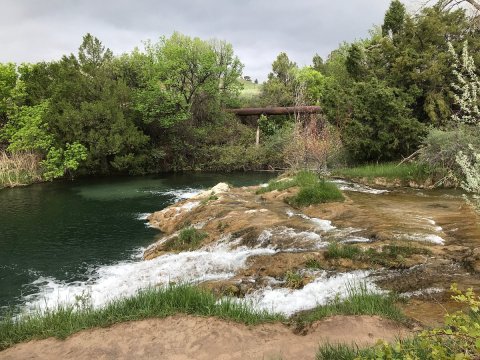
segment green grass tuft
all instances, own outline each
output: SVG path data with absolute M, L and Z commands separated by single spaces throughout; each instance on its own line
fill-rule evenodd
M 408 319 L 396 305 L 396 302 L 400 300 L 397 296 L 390 294 L 380 294 L 369 291 L 364 283 L 353 285 L 348 289 L 348 296 L 343 300 L 336 298 L 325 305 L 319 306 L 311 310 L 303 312 L 295 316 L 292 320 L 297 323 L 302 324 L 307 324 L 334 315 L 377 315 L 403 323 L 407 323 Z
M 164 246 L 164 249 L 168 251 L 173 251 L 171 250 L 180 251 L 193 250 L 199 248 L 203 240 L 209 235 L 207 233 L 194 228 L 195 227 L 187 227 L 179 231 L 178 236 L 167 241 Z
M 426 255 L 431 254 L 431 250 L 421 247 L 394 245 L 386 245 L 378 249 L 370 248 L 363 251 L 359 246 L 353 245 L 341 245 L 335 242 L 329 244 L 325 256 L 328 259 L 338 259 L 342 258 L 365 262 L 390 268 L 401 267 L 405 259 L 413 255 L 418 254 Z
M 22 316 L 17 320 L 13 320 L 11 316 L 5 316 L 0 322 L 0 351 L 17 343 L 38 339 L 53 337 L 63 339 L 76 332 L 86 329 L 98 327 L 107 327 L 116 323 L 151 318 L 161 318 L 180 313 L 204 316 L 213 316 L 251 325 L 260 323 L 286 320 L 283 316 L 269 313 L 265 311 L 256 311 L 243 304 L 227 299 L 218 301 L 212 293 L 189 285 L 175 285 L 165 288 L 154 288 L 143 291 L 130 298 L 116 300 L 99 309 L 94 309 L 89 305 L 60 307 L 52 311 L 40 312 Z

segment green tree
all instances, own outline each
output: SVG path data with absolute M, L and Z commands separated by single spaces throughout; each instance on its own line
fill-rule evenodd
M 367 82 L 359 82 L 354 85 L 350 104 L 351 108 L 349 118 L 345 123 L 342 135 L 343 142 L 352 160 L 360 162 L 367 161 L 387 161 L 409 155 L 418 147 L 421 137 L 426 133 L 423 125 L 410 114 L 409 103 L 410 99 L 403 94 L 399 89 L 389 87 L 386 83 L 373 79 Z
M 296 64 L 289 59 L 286 53 L 283 52 L 278 55 L 276 59 L 272 64 L 272 72 L 269 73 L 268 80 L 264 83 L 261 96 L 263 104 L 274 106 L 290 106 L 294 105 L 295 99 L 296 75 L 298 68 Z
M 406 9 L 404 5 L 398 0 L 393 0 L 390 5 L 385 15 L 384 20 L 382 27 L 382 32 L 383 36 L 394 36 L 398 34 L 403 28 L 406 15 Z
M 54 82 L 52 86 L 52 96 L 49 110 L 47 115 L 50 128 L 56 139 L 55 149 L 63 149 L 68 144 L 73 144 L 77 142 L 87 148 L 88 155 L 84 166 L 86 171 L 90 173 L 107 173 L 113 170 L 131 170 L 138 166 L 133 161 L 127 162 L 121 159 L 135 159 L 131 156 L 138 151 L 147 143 L 148 139 L 136 125 L 129 111 L 131 100 L 130 90 L 123 79 L 116 74 L 110 50 L 104 48 L 100 41 L 87 33 L 79 49 L 78 60 L 74 55 L 66 56 L 57 64 L 57 70 Z M 121 169 L 116 164 L 122 164 Z

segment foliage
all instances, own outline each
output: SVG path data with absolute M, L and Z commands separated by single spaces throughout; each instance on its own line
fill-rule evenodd
M 386 13 L 384 18 L 384 22 L 382 28 L 382 36 L 393 35 L 391 36 L 398 34 L 403 28 L 405 21 L 406 14 L 406 10 L 405 5 L 398 0 L 393 0 L 390 5 Z
M 432 128 L 424 139 L 420 151 L 418 161 L 431 169 L 431 172 L 438 173 L 437 178 L 448 175 L 455 182 L 462 177 L 462 170 L 456 159 L 459 152 L 466 153 L 470 153 L 468 146 L 469 143 L 476 148 L 480 148 L 480 127 L 460 124 L 457 127 L 445 130 Z
M 376 80 L 365 82 L 359 82 L 354 85 L 351 101 L 352 108 L 350 118 L 345 124 L 342 136 L 343 143 L 351 158 L 356 161 L 386 161 L 398 158 L 402 155 L 407 156 L 414 152 L 419 143 L 420 136 L 424 134 L 424 129 L 421 123 L 413 117 L 408 107 L 409 99 L 402 92 L 397 89 L 389 87 L 386 83 Z
M 114 300 L 101 309 L 93 308 L 89 303 L 78 306 L 62 306 L 42 312 L 21 315 L 15 320 L 10 316 L 4 316 L 0 321 L 0 351 L 20 342 L 51 337 L 63 339 L 76 332 L 86 329 L 111 326 L 116 323 L 151 318 L 162 318 L 180 313 L 204 316 L 213 316 L 251 325 L 268 322 L 284 320 L 283 316 L 262 311 L 251 310 L 247 305 L 228 299 L 217 300 L 212 293 L 206 291 L 190 285 L 172 285 L 165 287 L 158 287 L 144 290 L 129 298 Z
M 80 143 L 76 142 L 72 144 L 67 143 L 65 149 L 58 149 L 54 147 L 51 147 L 48 152 L 45 160 L 40 163 L 44 170 L 43 176 L 45 180 L 52 180 L 64 176 L 64 174 L 77 170 L 81 162 L 87 159 L 87 148 Z
M 448 41 L 448 49 L 453 58 L 452 69 L 455 80 L 451 85 L 455 93 L 453 96 L 456 103 L 459 109 L 452 114 L 452 120 L 458 122 L 468 124 L 480 124 L 480 110 L 478 104 L 478 97 L 480 90 L 480 81 L 476 73 L 476 69 L 473 57 L 469 54 L 467 41 L 464 41 L 461 58 L 458 56 L 452 44 Z
M 469 143 L 469 153 L 465 153 L 460 150 L 456 157 L 456 160 L 462 171 L 464 178 L 465 179 L 461 182 L 461 186 L 464 190 L 473 194 L 473 201 L 472 205 L 480 212 L 480 153 Z

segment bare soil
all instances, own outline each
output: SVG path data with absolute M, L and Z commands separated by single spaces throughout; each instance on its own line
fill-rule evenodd
M 409 330 L 391 321 L 371 316 L 336 316 L 314 323 L 306 335 L 297 335 L 287 326 L 279 323 L 254 326 L 248 326 L 214 318 L 209 318 L 179 315 L 162 319 L 152 319 L 118 324 L 111 327 L 83 331 L 73 335 L 65 340 L 60 340 L 52 338 L 19 344 L 0 353 L 0 359 L 166 359 L 184 360 L 191 359 L 221 359 L 226 360 L 243 359 L 313 359 L 320 343 L 332 342 L 355 343 L 361 346 L 373 344 L 379 339 L 392 341 L 399 337 L 404 337 L 410 334 Z

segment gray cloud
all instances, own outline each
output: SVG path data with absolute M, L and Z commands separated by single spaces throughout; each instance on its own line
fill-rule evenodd
M 101 39 L 105 45 L 117 53 L 130 51 L 136 46 L 141 47 L 143 41 L 149 39 L 155 40 L 162 35 L 170 35 L 174 30 L 206 39 L 216 37 L 232 43 L 236 52 L 245 65 L 244 74 L 263 80 L 269 71 L 271 63 L 279 52 L 286 51 L 291 59 L 302 65 L 309 64 L 314 54 L 318 53 L 324 58 L 343 41 L 350 41 L 367 36 L 368 30 L 382 22 L 384 14 L 391 0 L 346 0 L 333 2 L 329 0 L 170 0 L 3 0 L 0 16 L 0 62 L 31 62 L 58 59 L 61 55 L 76 52 L 83 35 L 89 32 Z

